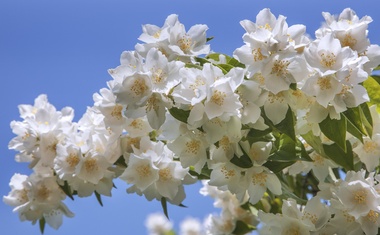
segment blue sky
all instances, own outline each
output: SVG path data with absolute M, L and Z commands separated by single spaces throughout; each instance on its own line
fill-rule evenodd
M 32 104 L 39 94 L 47 94 L 50 102 L 59 109 L 69 105 L 75 109 L 77 121 L 89 106 L 93 106 L 92 94 L 104 87 L 111 78 L 106 70 L 118 66 L 120 53 L 125 50 L 133 50 L 141 31 L 141 24 L 153 24 L 161 26 L 168 15 L 174 13 L 179 15 L 179 20 L 189 29 L 192 25 L 201 23 L 209 25 L 208 36 L 216 37 L 211 42 L 212 50 L 229 54 L 243 44 L 242 37 L 244 30 L 239 26 L 239 21 L 246 19 L 254 21 L 257 13 L 262 9 L 268 7 L 277 16 L 281 14 L 287 16 L 288 25 L 303 24 L 307 26 L 307 32 L 312 36 L 323 20 L 320 12 L 325 11 L 337 14 L 347 7 L 354 9 L 359 16 L 370 15 L 374 21 L 369 25 L 371 43 L 380 44 L 380 2 L 376 0 L 367 1 L 339 0 L 332 1 L 322 0 L 297 1 L 273 0 L 264 1 L 242 0 L 238 1 L 224 0 L 215 1 L 209 0 L 176 1 L 172 0 L 129 1 L 125 0 L 94 1 L 86 0 L 23 0 L 0 0 L 0 76 L 1 86 L 0 99 L 3 103 L 0 116 L 0 128 L 2 132 L 0 136 L 0 195 L 7 195 L 10 189 L 7 183 L 15 172 L 29 174 L 28 165 L 15 163 L 14 158 L 15 152 L 7 149 L 8 141 L 14 137 L 9 126 L 11 120 L 19 120 L 17 104 Z M 118 189 L 113 191 L 113 198 L 104 198 L 104 208 L 98 205 L 95 197 L 85 198 L 78 198 L 73 202 L 66 200 L 67 205 L 77 215 L 71 219 L 65 218 L 62 227 L 57 231 L 47 227 L 45 234 L 131 234 L 146 234 L 144 223 L 147 214 L 161 210 L 159 201 L 148 202 L 141 197 L 124 193 L 127 186 L 120 181 L 116 181 Z M 198 194 L 200 184 L 187 188 L 188 196 L 184 203 L 188 208 L 169 207 L 169 212 L 173 221 L 177 223 L 187 216 L 194 216 L 203 219 L 210 211 L 218 212 L 212 205 L 212 200 Z M 0 202 L 0 230 L 2 234 L 39 234 L 39 226 L 33 226 L 28 222 L 20 222 L 17 215 L 12 213 L 12 208 Z

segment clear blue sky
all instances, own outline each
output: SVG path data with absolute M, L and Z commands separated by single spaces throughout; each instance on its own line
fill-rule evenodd
M 19 120 L 17 104 L 32 104 L 37 96 L 42 93 L 47 94 L 50 102 L 60 109 L 65 106 L 72 106 L 76 112 L 76 121 L 82 116 L 87 106 L 93 106 L 92 94 L 105 86 L 110 77 L 106 70 L 118 66 L 120 53 L 125 50 L 133 50 L 141 31 L 141 25 L 149 23 L 161 26 L 168 15 L 174 13 L 179 14 L 179 19 L 188 29 L 195 24 L 200 23 L 209 25 L 208 35 L 216 38 L 210 42 L 212 50 L 229 54 L 244 43 L 241 38 L 244 32 L 238 22 L 244 19 L 255 20 L 256 15 L 262 8 L 269 7 L 276 16 L 280 14 L 287 16 L 288 25 L 303 24 L 307 26 L 307 31 L 312 36 L 323 20 L 320 12 L 325 11 L 337 14 L 347 7 L 354 9 L 360 17 L 370 15 L 374 21 L 369 25 L 371 43 L 380 44 L 380 2 L 376 0 L 367 1 L 341 0 L 328 1 L 324 0 L 293 1 L 277 0 L 260 1 L 246 0 L 237 1 L 227 0 L 161 0 L 139 1 L 115 0 L 101 1 L 79 0 L 0 0 L 0 76 L 1 86 L 0 99 L 3 103 L 0 118 L 0 196 L 7 195 L 10 189 L 8 185 L 10 179 L 15 172 L 29 174 L 28 165 L 14 163 L 15 152 L 8 150 L 7 146 L 10 139 L 14 137 L 9 126 L 11 120 Z M 62 227 L 56 231 L 47 226 L 45 234 L 146 234 L 144 223 L 146 216 L 150 213 L 161 210 L 159 201 L 148 202 L 142 197 L 125 194 L 126 185 L 117 180 L 118 189 L 113 191 L 113 198 L 104 198 L 104 208 L 98 205 L 95 198 L 78 198 L 73 202 L 66 200 L 67 205 L 77 215 L 71 219 L 65 218 Z M 187 192 L 188 196 L 184 203 L 188 208 L 169 207 L 169 212 L 174 222 L 178 223 L 184 218 L 189 215 L 202 219 L 209 213 L 214 211 L 211 200 L 198 194 L 199 184 L 188 188 Z M 39 234 L 39 226 L 33 226 L 28 222 L 20 222 L 17 215 L 12 213 L 12 208 L 0 202 L 0 233 L 5 235 L 28 234 Z

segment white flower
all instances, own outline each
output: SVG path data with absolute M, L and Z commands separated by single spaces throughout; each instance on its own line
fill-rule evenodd
M 256 123 L 260 119 L 261 110 L 260 108 L 264 103 L 267 97 L 268 92 L 262 92 L 262 90 L 256 82 L 249 80 L 243 80 L 242 84 L 237 88 L 237 92 L 239 95 L 239 100 L 243 106 L 240 111 L 242 124 Z
M 335 38 L 332 34 L 327 34 L 318 40 L 316 40 L 307 47 L 305 48 L 304 53 L 306 59 L 310 66 L 317 71 L 321 76 L 325 76 L 333 74 L 346 66 L 348 61 L 351 56 L 355 56 L 355 53 L 348 47 L 342 47 L 339 40 Z
M 243 198 L 246 192 L 247 186 L 243 180 L 242 176 L 243 168 L 238 167 L 228 161 L 224 162 L 213 164 L 209 166 L 212 170 L 210 177 L 209 185 L 216 186 L 221 190 L 229 190 L 231 193 L 236 194 L 239 199 Z
M 242 106 L 239 100 L 239 95 L 235 94 L 233 88 L 230 83 L 231 77 L 225 77 L 224 79 L 220 79 L 210 86 L 210 88 L 207 92 L 207 97 L 205 103 L 205 107 L 204 111 L 208 118 L 208 119 L 212 119 L 216 117 L 220 117 L 223 121 L 228 121 L 229 117 L 235 115 L 239 114 L 239 110 Z
M 241 147 L 253 162 L 256 165 L 260 165 L 264 164 L 267 160 L 270 154 L 272 147 L 272 142 L 263 142 L 261 141 L 255 142 L 250 145 L 248 141 L 242 141 L 244 142 L 240 142 Z
M 295 53 L 277 53 L 279 54 L 272 55 L 270 59 L 264 66 L 261 73 L 264 78 L 265 88 L 271 92 L 275 94 L 281 91 L 288 90 L 291 83 L 296 83 L 307 77 L 309 73 L 306 63 L 305 59 Z
M 337 166 L 333 161 L 322 156 L 315 151 L 314 150 L 311 154 L 310 152 L 310 157 L 313 161 L 312 162 L 304 161 L 298 161 L 288 168 L 289 174 L 294 176 L 301 173 L 307 173 L 311 170 L 312 170 L 314 175 L 318 180 L 320 182 L 324 182 L 326 178 L 329 174 L 329 169 L 334 168 L 338 167 Z
M 380 197 L 373 187 L 366 183 L 360 180 L 355 180 L 348 182 L 343 182 L 339 187 L 336 193 L 336 196 L 344 206 L 349 214 L 353 216 L 357 219 L 361 216 L 365 216 L 372 210 L 377 210 L 380 202 Z
M 52 227 L 56 229 L 62 224 L 62 213 L 69 217 L 73 217 L 73 214 L 62 201 L 67 197 L 59 187 L 54 176 L 43 177 L 42 175 L 33 174 L 28 177 L 24 175 L 16 174 L 12 178 L 10 183 L 11 191 L 8 195 L 3 197 L 3 201 L 7 204 L 15 207 L 13 211 L 18 213 L 21 221 L 28 220 L 35 224 L 39 220 L 46 217 L 46 222 Z
M 326 108 L 329 104 L 329 103 L 333 101 L 336 95 L 341 92 L 343 88 L 341 83 L 339 82 L 334 74 L 327 75 L 325 76 L 321 76 L 317 74 L 314 74 L 314 75 L 306 79 L 306 81 L 302 89 L 304 92 L 311 96 L 315 96 L 316 97 L 316 101 L 321 105 Z
M 168 94 L 170 90 L 174 87 L 180 82 L 179 77 L 179 70 L 184 67 L 184 63 L 179 61 L 174 61 L 168 62 L 168 60 L 160 51 L 155 48 L 151 48 L 146 56 L 144 68 L 145 72 L 150 72 L 152 83 L 152 91 L 161 93 Z
M 207 153 L 206 151 L 208 147 L 207 141 L 203 134 L 197 130 L 193 132 L 188 131 L 177 138 L 171 143 L 168 144 L 168 148 L 174 152 L 178 156 L 181 163 L 183 167 L 187 167 L 194 166 L 194 170 L 198 173 L 200 173 L 207 160 Z
M 368 171 L 374 171 L 375 168 L 379 165 L 380 155 L 380 134 L 374 134 L 371 138 L 367 137 L 363 137 L 363 143 L 359 142 L 358 144 L 353 150 L 358 156 L 360 160 L 364 163 Z
M 282 91 L 276 94 L 270 92 L 268 93 L 268 97 L 264 104 L 264 108 L 265 114 L 273 123 L 275 125 L 281 122 L 286 116 L 286 114 L 289 108 L 288 101 L 288 95 L 289 97 L 288 91 Z
M 327 33 L 333 33 L 335 37 L 339 39 L 343 47 L 347 46 L 354 50 L 358 51 L 358 53 L 362 53 L 366 50 L 370 43 L 367 37 L 368 31 L 367 32 L 368 24 L 372 22 L 372 20 L 370 16 L 365 16 L 360 19 L 352 9 L 346 7 L 339 16 L 334 16 L 327 12 L 323 12 L 322 14 L 325 19 L 327 24 L 322 27 L 316 31 L 316 35 L 318 38 L 321 37 Z
M 255 166 L 246 170 L 245 176 L 245 180 L 247 180 L 248 186 L 247 190 L 250 197 L 250 203 L 255 204 L 261 199 L 268 188 L 273 194 L 279 195 L 282 193 L 281 184 L 279 180 L 275 174 L 266 168 L 262 166 Z
M 93 150 L 88 151 L 83 158 L 78 164 L 76 168 L 76 173 L 75 171 L 76 176 L 85 182 L 88 182 L 97 185 L 101 179 L 105 177 L 105 175 L 109 172 L 107 168 L 111 165 L 104 157 L 104 156 L 97 152 Z
M 179 235 L 200 235 L 204 234 L 202 225 L 200 221 L 198 219 L 189 217 L 180 222 L 180 230 Z
M 112 91 L 116 97 L 116 102 L 123 105 L 127 105 L 127 109 L 129 108 L 128 105 L 133 105 L 140 106 L 144 105 L 146 101 L 152 93 L 152 88 L 151 90 L 152 85 L 150 77 L 146 74 L 142 72 L 136 72 L 129 76 L 124 77 L 123 83 L 115 83 L 113 87 L 111 87 Z
M 171 231 L 173 227 L 173 224 L 161 213 L 153 213 L 155 214 L 150 214 L 147 218 L 145 222 L 145 225 L 148 230 L 148 234 L 151 235 L 163 235 Z
M 135 185 L 139 190 L 143 191 L 152 184 L 159 179 L 159 169 L 154 165 L 151 157 L 150 156 L 149 151 L 148 153 L 137 155 L 133 153 L 129 156 L 128 166 L 120 177 L 123 180 L 130 184 Z

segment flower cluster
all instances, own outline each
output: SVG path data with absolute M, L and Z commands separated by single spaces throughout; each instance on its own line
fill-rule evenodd
M 243 36 L 244 45 L 234 51 L 233 56 L 210 52 L 205 25 L 195 25 L 187 31 L 176 15 L 169 15 L 163 26 L 145 25 L 134 51 L 126 51 L 121 54 L 120 65 L 108 71 L 113 80 L 93 96 L 94 104 L 78 122 L 73 122 L 73 109 L 67 108 L 57 111 L 43 94 L 37 98 L 34 105 L 19 105 L 20 115 L 23 121 L 12 121 L 11 127 L 17 136 L 9 142 L 9 148 L 17 150 L 16 161 L 29 162 L 33 172 L 31 176 L 14 175 L 10 184 L 12 191 L 3 201 L 15 208 L 22 220 L 44 221 L 56 229 L 62 222 L 62 214 L 73 216 L 61 201 L 67 196 L 87 197 L 93 194 L 100 200 L 100 195 L 110 196 L 114 178 L 119 178 L 130 185 L 126 192 L 145 196 L 147 200 L 159 200 L 166 208 L 166 201 L 179 206 L 185 198 L 184 185 L 208 178 L 203 193 L 216 198 L 216 206 L 222 208 L 222 215 L 209 217 L 207 234 L 242 234 L 253 230 L 260 221 L 261 234 L 305 234 L 321 232 L 344 234 L 347 229 L 373 234 L 377 232 L 380 209 L 377 171 L 380 157 L 380 141 L 379 116 L 374 105 L 370 109 L 366 81 L 380 61 L 380 46 L 371 44 L 367 36 L 370 17 L 359 18 L 352 9 L 346 9 L 338 16 L 323 13 L 326 23 L 315 32 L 316 40 L 305 35 L 306 27 L 302 25 L 288 26 L 285 16 L 276 17 L 266 8 L 256 16 L 256 22 L 245 20 L 240 22 L 246 32 Z M 154 231 L 171 229 L 171 223 L 159 226 L 148 222 Z M 341 228 L 337 224 L 346 219 L 350 227 Z M 344 181 L 339 179 L 341 174 L 347 174 Z

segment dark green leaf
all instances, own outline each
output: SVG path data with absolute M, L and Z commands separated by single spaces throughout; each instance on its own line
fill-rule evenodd
M 307 200 L 301 198 L 294 194 L 294 192 L 289 188 L 287 184 L 282 181 L 281 180 L 282 189 L 282 193 L 279 197 L 283 199 L 285 199 L 292 198 L 296 200 L 298 204 L 305 205 L 307 201 Z M 280 179 L 281 179 L 281 177 L 277 177 Z
M 195 176 L 200 180 L 206 179 L 204 180 L 210 179 L 210 175 L 212 170 L 208 168 L 207 164 L 205 164 L 205 165 L 202 169 L 200 174 L 198 174 L 198 173 L 194 171 L 194 167 L 190 167 L 189 173 L 193 176 Z
M 100 205 L 103 207 L 102 198 L 101 200 L 101 195 L 96 191 L 94 191 L 96 198 Z
M 206 38 L 206 42 L 208 42 L 213 39 L 214 39 L 214 36 Z
M 297 147 L 300 148 L 300 160 L 305 161 L 311 161 L 309 162 L 313 161 L 307 152 L 304 145 L 301 141 L 297 139 Z
M 237 235 L 243 235 L 249 233 L 257 228 L 255 228 L 255 227 L 242 221 L 238 220 L 237 219 L 236 224 L 234 231 L 233 230 L 232 234 Z
M 373 122 L 370 110 L 367 103 L 364 103 L 359 106 L 359 107 L 361 119 L 369 137 L 372 137 L 373 127 Z
M 362 118 L 360 114 L 360 107 L 356 107 L 354 108 L 350 108 L 342 114 L 347 118 L 347 121 L 352 124 L 352 126 L 356 128 L 358 131 L 364 135 L 366 135 L 366 131 L 363 126 L 362 122 Z
M 247 154 L 243 154 L 242 156 L 238 157 L 235 154 L 234 157 L 229 161 L 232 163 L 237 166 L 241 167 L 242 168 L 251 168 L 253 165 L 252 161 Z
M 338 164 L 347 170 L 354 170 L 353 155 L 353 153 L 351 145 L 349 141 L 346 141 L 347 151 L 343 151 L 343 149 L 336 143 L 330 145 L 324 144 L 323 145 L 324 151 L 327 157 L 328 157 L 336 163 Z
M 271 170 L 272 172 L 277 173 L 281 172 L 284 169 L 289 166 L 290 166 L 296 162 L 294 161 L 281 162 L 277 161 L 268 161 L 262 166 L 264 166 Z
M 68 181 L 64 181 L 64 185 L 63 186 L 59 184 L 58 184 L 59 186 L 62 190 L 70 199 L 74 200 L 74 198 L 70 187 L 67 182 Z
M 167 206 L 167 201 L 165 197 L 162 197 L 161 200 L 161 205 L 164 213 L 167 218 L 168 220 L 169 218 Z
M 185 110 L 179 109 L 175 107 L 173 107 L 169 109 L 169 112 L 173 117 L 182 122 L 187 123 L 187 120 L 189 116 L 190 112 L 190 110 Z
M 123 155 L 121 156 L 120 156 L 116 162 L 113 164 L 116 165 L 126 167 L 127 167 L 127 164 Z
M 325 136 L 334 142 L 345 152 L 346 150 L 346 137 L 347 125 L 347 121 L 344 115 L 341 115 L 341 117 L 339 120 L 335 119 L 331 119 L 329 116 L 319 124 L 321 130 Z
M 296 151 L 296 146 L 294 141 L 288 136 L 284 134 L 281 134 L 279 141 L 279 143 L 278 150 L 273 153 L 269 158 L 270 160 L 275 161 L 295 161 L 299 160 L 299 156 L 297 156 Z
M 264 114 L 265 124 L 277 130 L 281 133 L 283 133 L 287 135 L 294 141 L 296 141 L 294 126 L 295 126 L 295 120 L 293 112 L 290 107 L 289 107 L 284 120 L 283 120 L 279 123 L 275 125 L 274 125 L 270 119 L 266 117 L 264 109 L 262 109 L 262 113 Z
M 43 216 L 40 220 L 39 218 L 39 226 L 41 234 L 45 233 L 44 232 L 45 227 L 46 223 L 45 219 Z
M 363 134 L 349 121 L 347 121 L 347 131 L 362 142 L 363 144 Z
M 323 145 L 322 144 L 321 140 L 319 136 L 315 136 L 312 132 L 313 131 L 310 131 L 306 134 L 302 135 L 302 137 L 307 143 L 308 144 L 318 153 L 324 155 Z
M 376 75 L 371 75 L 372 78 L 379 84 L 380 84 L 380 76 Z

